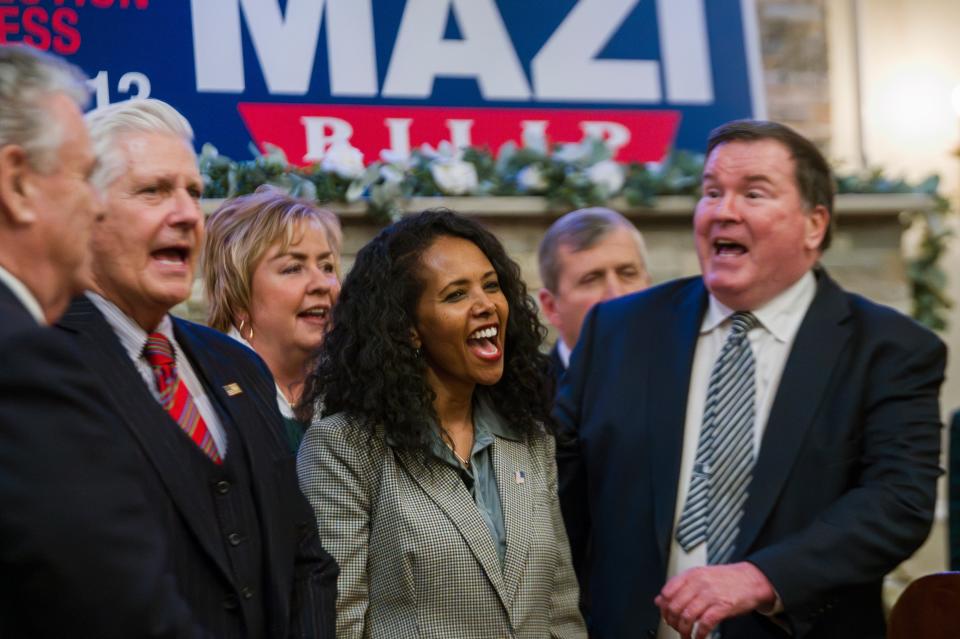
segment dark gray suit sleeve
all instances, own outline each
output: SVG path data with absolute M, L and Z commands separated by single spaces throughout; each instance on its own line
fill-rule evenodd
M 806 628 L 837 601 L 845 586 L 877 581 L 918 548 L 929 532 L 935 505 L 941 428 L 938 395 L 944 374 L 946 352 L 942 343 L 930 333 L 914 328 L 897 341 L 888 340 L 871 353 L 870 372 L 863 392 L 862 435 L 859 458 L 836 462 L 849 464 L 851 473 L 857 473 L 855 485 L 801 531 L 746 557 L 768 577 L 781 597 L 795 636 L 801 636 Z M 810 484 L 810 491 L 818 490 L 815 481 Z
M 198 638 L 206 635 L 192 623 L 190 610 L 179 595 L 172 576 L 164 572 L 167 551 L 137 479 L 140 456 L 83 365 L 64 337 L 49 329 L 35 328 L 6 335 L 0 343 L 3 362 L 0 366 L 0 636 L 28 636 L 36 639 L 66 637 L 106 639 L 153 638 Z

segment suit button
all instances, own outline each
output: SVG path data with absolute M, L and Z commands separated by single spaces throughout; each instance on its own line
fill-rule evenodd
M 242 536 L 238 533 L 234 532 L 228 535 L 227 539 L 231 546 L 238 546 L 243 540 Z
M 245 599 L 250 600 L 254 595 L 253 590 L 249 587 L 243 587 L 240 592 L 241 596 Z
M 239 605 L 237 598 L 232 594 L 231 594 L 224 598 L 223 605 L 224 609 L 229 610 L 236 610 Z
M 215 488 L 216 492 L 221 495 L 225 495 L 229 493 L 231 489 L 231 484 L 227 481 L 222 480 L 215 483 Z

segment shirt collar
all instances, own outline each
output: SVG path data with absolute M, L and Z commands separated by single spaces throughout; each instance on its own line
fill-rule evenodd
M 487 432 L 499 437 L 516 441 L 520 441 L 520 436 L 507 422 L 493 406 L 492 402 L 482 391 L 476 399 L 473 416 L 474 420 L 475 433 Z
M 572 350 L 565 342 L 562 337 L 559 337 L 556 343 L 558 355 L 565 368 L 568 368 L 572 351 Z
M 275 380 L 275 384 L 277 395 L 277 401 L 280 412 L 283 417 L 289 419 L 295 419 L 295 415 L 294 410 L 287 399 L 279 385 Z M 235 326 L 231 326 L 227 334 L 230 337 L 241 343 L 252 351 L 256 352 L 252 345 L 242 336 Z
M 141 358 L 148 334 L 143 328 L 116 306 L 113 302 L 94 292 L 88 290 L 86 294 L 91 301 L 100 311 L 117 336 L 121 344 L 132 360 L 136 361 Z M 169 315 L 165 314 L 154 331 L 163 334 L 172 343 L 175 353 L 179 354 L 176 341 L 173 332 L 172 322 Z
M 512 430 L 494 408 L 489 400 L 481 395 L 474 397 L 473 417 L 474 431 L 474 442 L 470 457 L 491 445 L 496 437 L 519 441 L 517 433 Z M 455 457 L 443 438 L 438 426 L 435 431 L 431 447 L 435 456 L 455 467 L 460 468 L 459 462 Z
M 799 280 L 761 307 L 752 311 L 754 315 L 765 329 L 779 342 L 788 342 L 796 332 L 816 292 L 816 279 L 812 271 L 807 271 Z M 711 294 L 707 311 L 700 329 L 701 334 L 712 332 L 736 312 L 723 304 Z
M 0 283 L 4 283 L 34 319 L 41 325 L 47 324 L 43 310 L 39 302 L 27 286 L 11 273 L 0 265 Z

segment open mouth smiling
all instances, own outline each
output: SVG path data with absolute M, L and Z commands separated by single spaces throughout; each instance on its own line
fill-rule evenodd
M 188 247 L 182 246 L 171 246 L 158 249 L 151 252 L 151 257 L 164 264 L 178 265 L 182 265 L 188 262 L 192 252 Z
M 476 357 L 488 361 L 497 361 L 502 355 L 502 350 L 500 347 L 500 330 L 498 325 L 486 325 L 476 330 L 468 336 L 467 343 L 470 350 Z
M 312 320 L 326 320 L 329 314 L 329 307 L 323 306 L 313 306 L 298 313 L 297 316 L 301 318 Z

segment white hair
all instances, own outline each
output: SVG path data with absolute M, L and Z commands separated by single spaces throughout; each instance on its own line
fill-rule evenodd
M 62 143 L 63 131 L 62 123 L 51 117 L 46 102 L 54 95 L 63 94 L 73 100 L 81 110 L 87 105 L 90 93 L 86 77 L 80 69 L 52 55 L 21 45 L 2 45 L 0 49 L 0 146 L 17 145 L 23 148 L 31 165 L 38 171 L 49 172 L 57 168 L 57 152 Z
M 136 99 L 116 103 L 89 112 L 85 117 L 98 163 L 90 181 L 102 191 L 125 172 L 125 160 L 118 143 L 123 136 L 131 134 L 146 134 L 153 133 L 176 136 L 192 147 L 193 131 L 188 121 L 175 109 L 165 102 L 155 99 Z

